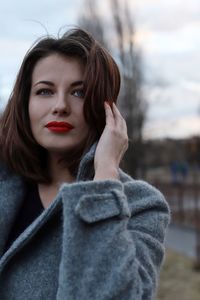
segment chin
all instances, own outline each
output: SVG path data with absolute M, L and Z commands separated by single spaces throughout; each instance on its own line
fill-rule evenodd
M 82 138 L 81 140 L 77 139 L 69 139 L 65 138 L 65 140 L 57 139 L 50 139 L 52 140 L 46 139 L 45 141 L 45 139 L 38 141 L 40 140 L 36 141 L 49 153 L 62 155 L 65 154 L 70 153 L 73 151 L 80 150 L 78 149 L 84 148 L 85 144 L 86 141 L 88 136 L 87 135 L 84 139 Z
M 82 147 L 81 146 L 82 143 L 76 143 L 78 144 L 64 145 L 60 146 L 56 145 L 55 147 L 55 145 L 51 146 L 43 146 L 48 152 L 49 153 L 63 155 L 68 153 L 72 153 L 70 152 L 75 151 Z

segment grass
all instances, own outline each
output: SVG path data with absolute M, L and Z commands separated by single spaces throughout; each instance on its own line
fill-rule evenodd
M 165 262 L 162 269 L 161 273 L 159 286 L 156 300 L 200 300 L 200 271 L 194 271 L 194 261 L 191 259 L 171 250 L 167 250 Z

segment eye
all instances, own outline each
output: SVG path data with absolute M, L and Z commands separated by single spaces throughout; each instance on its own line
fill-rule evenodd
M 84 98 L 84 93 L 83 89 L 79 89 L 72 91 L 72 95 L 76 96 L 74 97 Z
M 49 89 L 45 88 L 41 88 L 43 89 L 39 89 L 36 93 L 37 95 L 48 96 L 52 95 L 53 93 L 53 91 Z

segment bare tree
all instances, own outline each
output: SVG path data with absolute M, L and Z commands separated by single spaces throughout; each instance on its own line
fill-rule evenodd
M 144 152 L 142 137 L 142 131 L 146 115 L 146 104 L 143 98 L 141 90 L 142 81 L 141 60 L 141 55 L 134 44 L 134 25 L 130 13 L 130 9 L 126 1 L 124 1 L 124 7 L 120 6 L 120 0 L 110 0 L 112 9 L 114 22 L 118 40 L 119 55 L 121 64 L 122 84 L 122 88 L 120 98 L 120 104 L 126 120 L 128 129 L 128 134 L 130 138 L 129 148 L 125 156 L 125 169 L 134 176 L 136 176 L 138 169 L 142 164 L 142 159 Z
M 146 104 L 142 96 L 141 89 L 142 80 L 141 63 L 141 57 L 140 53 L 136 48 L 134 44 L 134 25 L 130 13 L 130 9 L 126 1 L 124 1 L 124 6 L 120 5 L 120 0 L 109 0 L 112 18 L 112 27 L 110 24 L 109 28 L 113 28 L 116 37 L 118 53 L 116 55 L 116 48 L 115 50 L 115 54 L 119 63 L 122 79 L 122 86 L 119 98 L 119 105 L 127 123 L 129 139 L 130 139 L 129 148 L 125 156 L 123 164 L 124 169 L 133 176 L 137 176 L 138 170 L 142 163 L 143 152 L 142 131 L 146 115 Z M 107 46 L 105 34 L 106 31 L 104 26 L 105 22 L 100 17 L 97 12 L 97 0 L 85 0 L 84 5 L 86 8 L 87 13 L 80 15 L 80 20 L 79 24 L 90 32 L 105 46 Z M 110 51 L 114 53 L 112 48 L 113 44 L 109 44 Z
M 80 27 L 89 32 L 104 46 L 107 48 L 108 47 L 105 38 L 104 30 L 103 26 L 102 21 L 99 16 L 97 12 L 97 0 L 85 0 L 84 3 L 84 9 L 80 14 L 79 19 L 79 23 Z

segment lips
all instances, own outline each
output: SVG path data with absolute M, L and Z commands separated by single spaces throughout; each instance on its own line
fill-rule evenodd
M 61 122 L 53 121 L 54 122 L 50 122 L 45 125 L 45 127 L 49 129 L 50 131 L 57 132 L 68 132 L 74 128 L 70 123 L 65 122 Z

